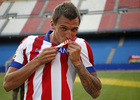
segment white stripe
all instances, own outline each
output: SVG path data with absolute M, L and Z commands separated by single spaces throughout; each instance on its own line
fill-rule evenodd
M 93 65 L 89 62 L 88 52 L 87 49 L 86 44 L 83 39 L 79 39 L 79 37 L 76 41 L 81 47 L 81 54 L 80 55 L 83 63 L 85 67 L 88 67 Z
M 56 58 L 53 62 L 52 60 L 51 73 L 51 81 L 52 85 L 51 83 L 52 87 L 52 100 L 61 100 L 61 69 L 60 58 L 60 54 L 59 52 L 56 56 Z
M 36 71 L 35 74 L 33 81 L 34 94 L 33 95 L 33 100 L 41 100 L 42 88 L 42 81 L 43 69 L 45 65 L 40 66 Z
M 28 38 L 28 42 L 26 42 L 25 46 L 27 46 L 26 50 L 26 54 L 28 62 L 30 61 L 30 51 L 32 51 L 33 44 L 35 40 L 38 36 L 29 36 Z

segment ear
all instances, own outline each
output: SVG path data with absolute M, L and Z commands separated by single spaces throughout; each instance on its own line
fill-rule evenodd
M 55 27 L 53 21 L 51 19 L 50 25 L 51 23 L 51 27 L 54 31 Z

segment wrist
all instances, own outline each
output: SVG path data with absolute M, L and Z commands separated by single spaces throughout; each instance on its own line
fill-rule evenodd
M 41 64 L 43 63 L 39 60 L 38 56 L 34 58 L 33 61 L 36 65 L 37 66 L 43 65 Z
M 73 62 L 73 64 L 76 68 L 77 67 L 81 66 L 82 63 L 80 59 L 79 61 L 75 62 Z

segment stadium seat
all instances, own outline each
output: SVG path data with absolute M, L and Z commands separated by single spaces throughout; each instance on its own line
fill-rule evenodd
M 104 11 L 111 10 L 115 9 L 114 8 L 115 2 L 115 0 L 106 0 L 106 2 L 105 6 Z
M 77 8 L 78 6 L 78 5 L 80 1 L 81 0 L 70 0 Z
M 51 20 L 51 18 L 46 18 L 41 28 L 39 33 L 47 33 L 51 28 L 50 24 Z
M 69 0 L 49 0 L 47 7 L 46 7 L 44 12 L 52 12 L 53 10 L 56 6 L 64 1 L 71 1 Z
M 14 2 L 14 3 L 9 11 L 9 13 L 17 13 L 17 15 L 26 15 L 26 16 L 31 14 L 32 11 L 35 6 L 35 5 L 37 1 L 18 1 Z
M 79 32 L 84 32 L 97 31 L 102 17 L 102 14 L 98 14 L 94 15 L 83 15 L 79 28 Z
M 118 47 L 119 39 L 121 38 L 118 37 L 116 38 L 90 38 L 86 39 L 89 44 L 90 45 L 93 52 L 94 59 L 94 63 L 97 64 L 105 64 L 112 48 L 117 48 Z
M 45 2 L 42 0 L 38 0 L 31 14 L 32 15 L 38 15 L 40 12 Z
M 119 29 L 139 29 L 140 27 L 140 12 L 126 12 L 128 13 L 123 13 L 121 18 L 120 23 Z
M 0 19 L 0 30 L 1 30 L 3 26 L 6 21 L 6 19 Z
M 128 63 L 129 61 L 129 56 L 132 55 L 140 55 L 140 45 L 139 47 L 140 42 L 140 38 L 138 37 L 125 37 L 125 39 L 122 47 L 117 47 L 115 53 L 111 62 L 112 63 Z
M 3 16 L 10 5 L 10 1 L 8 2 L 9 1 L 5 2 L 1 2 L 0 5 L 0 16 Z
M 120 4 L 117 6 L 122 7 L 137 8 L 140 8 L 140 1 L 138 0 L 120 0 L 119 3 Z
M 117 17 L 117 13 L 111 13 L 107 14 L 103 14 L 101 19 L 100 24 L 98 29 L 99 31 L 104 30 L 105 31 L 110 30 L 114 30 L 115 29 L 115 25 Z
M 115 52 L 112 60 L 111 63 L 120 63 L 118 64 L 124 63 L 128 63 L 129 61 L 129 56 L 132 55 L 140 55 L 140 51 L 139 53 L 140 49 L 139 47 L 122 47 L 120 48 L 116 48 L 116 51 Z
M 0 43 L 0 54 L 1 56 L 0 61 L 0 65 L 4 65 L 4 64 L 9 58 L 13 56 L 19 44 L 20 43 L 16 43 L 12 42 L 10 43 L 6 42 L 8 43 Z M 7 53 L 8 53 L 8 54 L 7 55 Z
M 108 14 L 102 14 L 88 15 L 83 15 L 83 17 L 81 21 L 81 23 L 79 27 L 79 32 L 83 32 L 94 31 L 101 31 L 114 30 L 117 17 L 117 13 L 110 13 Z
M 28 18 L 27 22 L 26 23 L 22 29 L 20 33 L 21 34 L 26 34 L 30 33 L 31 34 L 35 34 L 38 26 L 39 26 L 40 22 L 41 22 L 42 18 L 38 17 L 36 18 Z
M 106 3 L 106 0 L 84 0 L 81 5 L 80 10 L 87 10 L 88 8 L 88 11 L 103 11 Z
M 1 33 L 3 35 L 9 35 L 7 34 L 12 35 L 19 35 L 25 24 L 28 19 L 26 18 L 22 19 L 13 19 L 9 20 L 9 21 L 6 26 Z

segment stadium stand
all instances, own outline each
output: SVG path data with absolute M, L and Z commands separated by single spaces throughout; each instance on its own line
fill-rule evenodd
M 6 1 L 0 2 L 0 46 L 1 54 L 0 61 L 1 59 L 0 65 L 3 66 L 6 61 L 9 60 L 14 53 L 19 43 L 19 37 L 22 41 L 22 39 L 30 34 L 41 35 L 39 34 L 44 34 L 51 29 L 50 24 L 52 12 L 55 6 L 60 3 L 64 1 L 72 1 L 76 5 L 79 10 L 81 14 L 81 23 L 79 27 L 78 36 L 85 38 L 90 44 L 93 51 L 94 58 L 94 62 L 97 70 L 108 69 L 140 69 L 140 63 L 130 63 L 129 60 L 130 55 L 140 55 L 140 46 L 139 48 L 140 40 L 140 34 L 139 36 L 140 28 L 140 0 L 13 0 L 11 1 Z M 9 40 L 7 43 L 5 40 L 5 38 Z M 8 47 L 12 48 L 10 51 Z M 0 67 L 0 72 L 2 68 Z M 7 52 L 9 53 L 7 56 Z
M 94 61 L 95 64 L 105 64 L 107 60 L 109 54 L 112 48 L 117 48 L 118 46 L 119 41 L 120 37 L 114 38 L 107 38 L 109 37 L 103 38 L 105 37 L 100 38 L 96 38 L 92 37 L 93 38 L 88 38 L 87 40 L 93 51 Z
M 36 15 L 40 14 L 40 13 L 45 2 L 43 0 L 39 0 L 36 2 L 36 6 L 35 4 L 33 11 L 32 9 L 31 15 Z
M 6 1 L 8 2 L 1 2 L 0 5 L 0 16 L 2 17 L 3 16 L 10 5 L 10 2 Z
M 140 1 L 138 0 L 120 0 L 119 3 L 119 7 L 123 7 L 136 8 L 140 8 Z
M 95 15 L 83 15 L 81 23 L 79 27 L 79 32 L 86 32 L 93 31 L 97 31 L 99 26 L 102 15 L 103 14 L 97 14 Z
M 40 33 L 45 33 L 51 29 L 50 23 L 51 19 L 52 18 L 46 18 L 39 32 Z
M 114 30 L 115 28 L 116 21 L 117 17 L 117 13 L 111 13 L 107 14 L 103 14 L 101 19 L 100 24 L 98 28 L 99 31 L 104 30 Z
M 140 27 L 140 11 L 138 12 L 131 12 L 123 13 L 121 17 L 119 29 L 139 29 Z
M 115 0 L 106 0 L 106 3 L 104 8 L 105 12 L 107 10 L 113 10 L 115 5 Z
M 39 26 L 40 22 L 41 22 L 42 18 L 38 18 L 40 17 L 36 18 L 28 18 L 27 22 L 26 23 L 22 29 L 20 33 L 21 34 L 27 34 L 27 33 L 31 34 L 35 34 L 38 26 Z
M 110 30 L 114 30 L 115 28 L 116 21 L 117 17 L 117 13 L 108 13 L 110 14 L 106 13 L 108 14 L 103 14 L 89 15 L 83 15 L 81 23 L 79 28 L 79 32 L 95 31 L 101 31 L 106 30 L 104 31 Z
M 98 1 L 92 0 L 84 0 L 82 4 L 81 5 L 80 10 L 87 10 L 88 8 L 88 11 L 103 11 L 106 3 L 106 0 L 96 0 Z
M 45 12 L 52 12 L 55 6 L 56 6 L 64 1 L 71 1 L 69 0 L 49 0 L 48 4 L 45 10 Z
M 30 2 L 26 1 L 17 1 L 15 2 L 14 2 L 8 13 L 17 13 L 17 15 L 26 15 L 26 16 L 31 14 L 32 11 L 37 1 L 28 1 Z
M 1 22 L 0 27 L 0 31 L 2 28 L 2 27 L 4 24 L 6 20 L 7 19 L 0 19 L 0 24 Z
M 77 8 L 79 6 L 80 0 L 71 0 L 71 1 Z
M 28 19 L 26 18 L 22 19 L 13 19 L 9 20 L 9 21 L 1 33 L 3 35 L 9 35 L 7 34 L 11 35 L 13 34 L 14 35 L 19 34 L 24 26 L 26 22 Z

